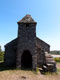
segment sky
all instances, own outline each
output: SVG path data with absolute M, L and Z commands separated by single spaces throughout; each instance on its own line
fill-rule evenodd
M 50 44 L 51 47 L 50 50 L 60 50 L 60 0 L 0 0 L 0 46 L 1 44 L 3 51 L 4 49 L 4 45 L 17 37 L 18 31 L 18 27 L 17 22 L 21 19 L 27 14 L 30 14 L 37 23 L 36 29 L 36 33 L 37 37 L 38 37 L 43 40 L 49 44 Z

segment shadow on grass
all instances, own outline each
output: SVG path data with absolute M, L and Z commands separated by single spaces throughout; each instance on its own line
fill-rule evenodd
M 0 71 L 13 70 L 19 70 L 30 71 L 34 72 L 36 74 L 39 72 L 44 75 L 51 74 L 53 73 L 51 72 L 50 72 L 46 70 L 40 70 L 40 69 L 36 71 L 32 70 L 32 68 L 23 68 L 19 69 L 13 66 L 12 67 L 8 67 L 4 66 L 4 65 L 3 61 L 1 64 L 0 62 Z M 57 70 L 60 72 L 60 69 Z M 57 74 L 57 72 L 54 73 Z
M 28 71 L 32 71 L 32 68 L 26 68 L 22 67 L 21 70 Z
M 15 70 L 17 68 L 13 66 L 14 67 L 7 67 L 4 65 L 4 61 L 3 63 L 0 63 L 0 71 L 11 70 Z
M 57 76 L 58 72 L 56 71 L 57 72 L 53 72 L 46 70 L 48 71 L 42 70 L 40 70 L 40 73 L 44 75 L 51 75 L 56 74 Z
M 12 66 L 8 67 L 10 66 L 5 66 L 3 61 L 1 64 L 0 62 L 0 71 L 11 70 L 20 70 L 19 68 L 14 67 L 16 66 Z M 21 68 L 21 71 L 22 70 L 27 71 L 32 71 L 32 68 Z

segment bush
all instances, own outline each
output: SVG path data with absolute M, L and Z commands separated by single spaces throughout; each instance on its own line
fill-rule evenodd
M 60 58 L 55 58 L 53 59 L 57 62 L 60 62 Z

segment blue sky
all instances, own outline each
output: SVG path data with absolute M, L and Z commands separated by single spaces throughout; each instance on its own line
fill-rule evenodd
M 27 14 L 30 14 L 34 19 L 37 23 L 36 32 L 38 37 L 40 38 L 51 45 L 51 50 L 60 50 L 60 0 L 0 0 L 0 44 L 2 47 L 2 49 L 4 49 L 3 47 L 4 45 L 12 40 L 17 37 L 17 35 L 18 27 L 17 22 L 21 19 Z

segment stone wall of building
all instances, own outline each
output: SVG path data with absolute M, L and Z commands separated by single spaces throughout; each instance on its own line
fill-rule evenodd
M 45 42 L 42 40 L 38 38 L 36 38 L 36 45 L 39 46 L 40 46 L 40 47 L 44 52 L 48 52 L 49 54 L 50 50 L 50 45 Z
M 30 24 L 32 23 L 28 24 L 17 24 L 19 25 L 18 34 L 18 43 L 17 56 L 17 67 L 20 68 L 21 68 L 21 57 L 23 53 L 25 50 L 29 50 L 32 56 L 32 65 L 33 69 L 35 69 L 37 65 L 37 50 L 35 42 L 36 36 L 36 24 Z
M 38 65 L 40 67 L 44 64 L 45 60 L 45 55 L 44 51 L 47 52 L 51 51 L 50 50 L 49 51 L 50 47 L 48 44 L 36 37 L 36 27 L 35 26 L 37 25 L 33 24 L 28 25 L 31 27 L 26 27 L 26 24 L 19 24 L 18 33 L 18 38 L 14 39 L 14 40 L 7 44 L 6 43 L 5 50 L 5 55 L 4 60 L 6 65 L 10 66 L 14 65 L 18 67 L 19 68 L 21 68 L 21 57 L 25 50 L 27 50 L 31 53 L 32 57 L 32 66 L 34 70 Z
M 45 59 L 45 52 L 50 52 L 50 45 L 49 45 L 42 40 L 36 37 L 36 43 L 38 54 L 37 58 L 38 56 L 37 60 L 38 59 L 37 61 L 38 67 L 42 67 L 45 63 L 46 62 Z
M 50 52 L 50 46 L 46 43 L 40 39 L 36 37 L 36 23 L 32 18 L 30 15 L 26 15 L 23 19 L 18 22 L 18 35 L 16 39 L 5 45 L 5 56 L 4 57 L 5 65 L 10 66 L 14 66 L 14 64 L 17 68 L 21 68 L 21 64 L 22 56 L 25 51 L 28 51 L 32 56 L 32 69 L 36 70 L 37 65 L 38 66 L 41 67 L 45 62 L 45 52 Z
M 14 40 L 9 43 L 5 45 L 5 51 L 4 60 L 5 66 L 15 66 L 16 64 L 16 56 L 17 44 L 17 39 Z

